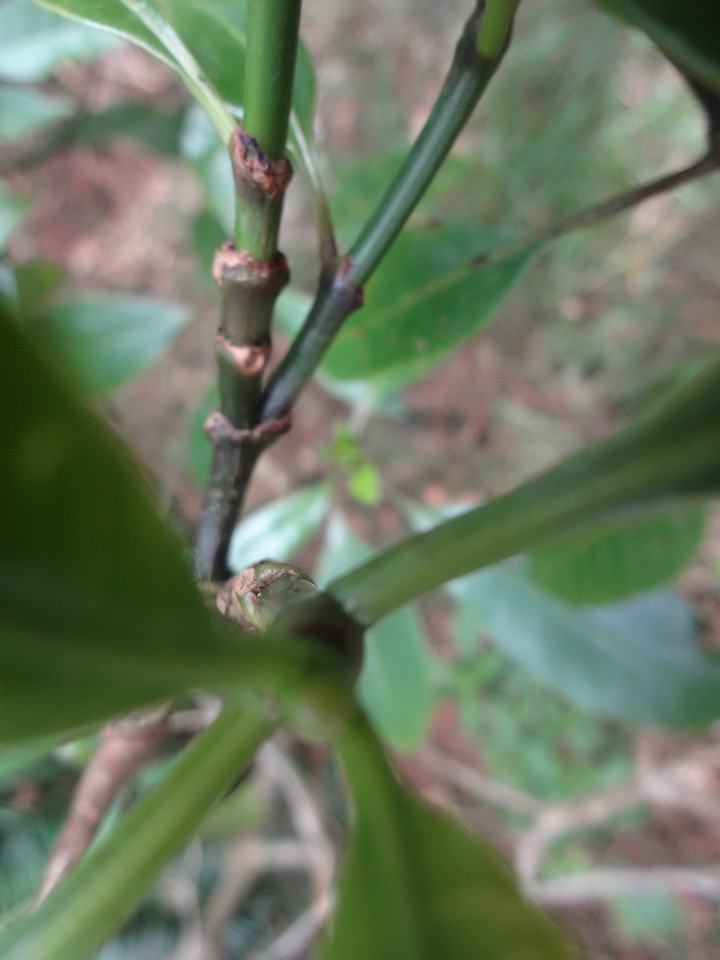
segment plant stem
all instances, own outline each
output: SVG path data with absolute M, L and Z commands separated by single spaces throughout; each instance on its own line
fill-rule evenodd
M 269 171 L 274 164 L 289 166 L 284 158 L 289 125 L 299 33 L 301 0 L 250 0 L 248 7 L 248 25 L 245 72 L 243 128 L 247 146 L 255 151 L 260 166 Z M 241 189 L 242 183 L 236 179 L 239 188 L 236 215 L 235 238 L 237 249 L 247 251 L 255 260 L 268 261 L 275 256 L 283 201 L 284 187 L 276 192 L 253 189 Z
M 350 614 L 364 627 L 431 589 L 520 552 L 617 521 L 672 497 L 711 496 L 720 492 L 720 359 L 715 359 L 697 380 L 677 391 L 663 406 L 633 425 L 561 462 L 556 467 L 482 506 L 406 540 L 330 584 L 326 592 L 336 597 Z
M 477 39 L 477 49 L 481 56 L 492 58 L 501 56 L 507 43 L 514 16 L 521 0 L 491 0 L 486 5 L 483 19 Z
M 267 156 L 273 161 L 284 157 L 290 116 L 300 22 L 301 0 L 249 0 L 245 71 L 243 124 L 247 132 L 258 140 Z
M 509 39 L 510 25 L 509 19 L 503 43 L 491 56 L 482 55 L 477 47 L 485 17 L 497 6 L 514 9 L 514 0 L 488 0 L 487 4 L 478 2 L 459 39 L 448 75 L 426 123 L 403 164 L 353 245 L 347 257 L 336 259 L 333 270 L 324 271 L 314 305 L 304 325 L 266 390 L 263 405 L 263 415 L 272 419 L 288 412 L 315 369 L 347 316 L 362 303 L 361 289 L 382 259 L 423 195 L 475 107 L 503 56 Z
M 289 125 L 301 6 L 300 0 L 249 0 L 244 125 L 233 130 L 229 145 L 237 198 L 234 242 L 226 243 L 216 254 L 213 272 L 222 294 L 221 319 L 216 341 L 221 411 L 210 418 L 205 428 L 214 444 L 213 462 L 196 539 L 195 572 L 198 579 L 216 581 L 228 578 L 227 552 L 248 483 L 258 456 L 274 436 L 290 428 L 289 418 L 267 418 L 259 428 L 262 380 L 271 352 L 271 322 L 275 301 L 290 277 L 285 258 L 276 249 L 284 196 L 293 170 L 284 155 Z

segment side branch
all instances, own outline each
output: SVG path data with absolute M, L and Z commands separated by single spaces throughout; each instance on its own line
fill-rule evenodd
M 651 198 L 673 190 L 683 185 L 708 175 L 720 169 L 720 152 L 710 152 L 688 166 L 628 190 L 568 217 L 538 239 L 542 242 L 554 240 L 572 232 L 594 226 Z
M 333 261 L 321 275 L 318 292 L 312 308 L 298 337 L 267 385 L 262 403 L 262 417 L 272 420 L 288 414 L 297 398 L 312 376 L 320 359 L 328 348 L 343 323 L 351 313 L 360 308 L 363 302 L 363 291 L 351 282 L 353 266 L 350 257 L 342 257 Z
M 428 119 L 407 157 L 346 257 L 339 261 L 330 279 L 322 281 L 313 307 L 288 354 L 267 388 L 263 405 L 263 416 L 274 417 L 289 411 L 348 315 L 361 304 L 361 290 L 403 227 L 427 189 L 475 107 L 500 63 L 508 46 L 516 0 L 479 0 L 458 41 L 450 69 Z M 479 44 L 486 17 L 500 8 L 504 11 L 504 16 L 493 20 L 492 56 L 480 51 Z M 506 24 L 500 40 L 498 32 L 501 23 Z

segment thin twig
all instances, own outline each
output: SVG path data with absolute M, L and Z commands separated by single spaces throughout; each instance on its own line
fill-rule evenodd
M 575 231 L 592 227 L 651 198 L 670 191 L 717 171 L 720 166 L 720 155 L 711 152 L 685 167 L 630 189 L 575 214 L 569 217 L 538 237 L 536 242 L 549 242 Z
M 36 897 L 36 905 L 43 901 L 51 891 L 88 849 L 94 838 L 108 806 L 120 790 L 152 756 L 159 742 L 168 731 L 169 718 L 164 709 L 162 713 L 136 714 L 109 725 L 102 731 L 100 744 L 81 777 L 74 794 L 66 822 L 53 848 Z

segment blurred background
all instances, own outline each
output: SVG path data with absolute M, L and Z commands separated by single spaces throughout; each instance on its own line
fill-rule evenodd
M 720 273 L 716 242 L 720 203 L 717 175 L 654 199 L 593 229 L 574 232 L 541 248 L 483 329 L 470 330 L 432 366 L 340 381 L 329 369 L 298 403 L 293 430 L 262 459 L 250 492 L 249 513 L 279 502 L 281 511 L 259 513 L 233 546 L 238 566 L 256 559 L 251 549 L 292 557 L 323 579 L 404 534 L 410 524 L 491 497 L 628 420 L 720 344 Z M 139 49 L 57 17 L 25 0 L 5 0 L 0 7 L 0 237 L 5 246 L 0 293 L 13 291 L 61 361 L 141 458 L 162 510 L 190 548 L 210 452 L 201 426 L 213 400 L 213 343 L 218 304 L 210 273 L 211 254 L 227 233 L 229 172 L 223 150 L 170 69 Z M 411 687 L 384 695 L 367 679 L 367 692 L 405 770 L 428 795 L 488 830 L 505 849 L 543 855 L 545 878 L 620 867 L 641 871 L 718 865 L 720 845 L 720 758 L 715 730 L 684 738 L 598 718 L 535 680 L 486 635 L 477 618 L 448 594 L 432 597 L 387 627 L 406 638 L 393 671 Z M 704 119 L 680 77 L 643 36 L 624 29 L 582 0 L 550 0 L 521 6 L 512 47 L 485 98 L 411 223 L 441 232 L 449 222 L 472 223 L 515 241 L 542 236 L 573 214 L 629 187 L 689 164 L 703 149 Z M 256 829 L 277 838 L 299 829 L 298 811 L 314 810 L 330 840 L 342 832 L 339 783 L 320 750 L 284 742 L 264 756 L 225 821 L 211 824 L 103 958 L 309 957 L 302 935 L 288 946 L 278 939 L 284 926 L 321 896 L 333 858 L 315 868 L 250 843 Z M 342 249 L 347 249 L 428 114 L 469 8 L 460 2 L 313 0 L 303 12 L 303 38 L 316 70 L 316 150 Z M 592 957 L 622 960 L 706 960 L 720 943 L 720 890 L 701 895 L 658 880 L 649 893 L 634 896 L 611 880 L 579 904 L 572 893 L 552 904 Z M 0 911 L 10 911 L 30 895 L 92 743 L 80 743 L 38 760 L 0 764 Z M 297 175 L 289 192 L 282 244 L 293 273 L 292 289 L 283 299 L 274 355 L 280 357 L 317 278 L 316 230 L 308 185 Z M 707 649 L 720 647 L 720 515 L 710 516 L 700 553 L 677 585 Z M 643 770 L 673 769 L 673 802 L 615 796 Z M 565 815 L 560 833 L 546 832 L 528 797 Z M 147 770 L 134 790 L 146 790 L 168 759 Z M 602 816 L 589 815 L 582 798 L 599 795 Z M 710 798 L 694 806 L 675 802 L 682 792 Z M 217 917 L 212 949 L 198 931 Z M 102 344 L 93 334 L 100 316 L 106 320 Z M 130 789 L 115 805 L 110 822 L 132 795 Z

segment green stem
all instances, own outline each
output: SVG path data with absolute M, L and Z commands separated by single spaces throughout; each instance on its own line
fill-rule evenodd
M 454 58 L 443 86 L 426 123 L 401 167 L 349 252 L 350 268 L 347 275 L 347 281 L 357 287 L 362 287 L 383 257 L 424 194 L 473 111 L 502 58 L 505 46 L 491 57 L 481 55 L 477 48 L 477 41 L 489 10 L 494 5 L 491 0 L 487 4 L 480 2 L 466 24 L 456 47 Z
M 362 230 L 347 257 L 335 260 L 334 271 L 326 270 L 314 305 L 304 325 L 266 390 L 262 416 L 274 418 L 289 411 L 349 313 L 361 304 L 361 290 L 414 210 L 471 114 L 502 58 L 509 38 L 509 21 L 503 46 L 491 57 L 479 54 L 477 45 L 484 21 L 486 4 L 478 2 L 459 39 L 448 75 L 427 121 L 401 168 Z M 507 0 L 489 0 L 487 10 L 497 4 L 507 6 Z
M 507 43 L 515 13 L 521 0 L 488 0 L 477 39 L 477 51 L 483 57 L 492 58 L 501 56 Z
M 301 0 L 249 0 L 247 33 L 244 125 L 233 131 L 229 144 L 237 197 L 234 243 L 227 243 L 216 255 L 213 274 L 221 289 L 222 303 L 220 329 L 216 339 L 221 413 L 206 424 L 214 446 L 213 462 L 196 539 L 195 571 L 199 580 L 221 580 L 230 575 L 226 554 L 256 459 L 267 444 L 269 436 L 289 428 L 289 421 L 278 418 L 258 431 L 262 382 L 271 349 L 271 323 L 275 300 L 289 279 L 287 265 L 277 246 L 284 195 L 292 170 L 284 155 L 289 125 L 300 19 Z
M 576 454 L 545 473 L 478 508 L 406 540 L 330 584 L 326 590 L 364 627 L 433 588 L 513 555 L 616 520 L 670 498 L 720 494 L 720 359 L 714 361 L 702 376 L 684 388 L 652 414 L 603 441 Z
M 249 0 L 245 70 L 243 127 L 260 143 L 265 154 L 273 161 L 284 157 L 291 108 L 300 23 L 301 0 Z
M 246 145 L 255 155 L 254 159 L 265 170 L 286 165 L 285 154 L 290 118 L 299 33 L 301 0 L 249 0 L 245 71 L 243 130 Z M 274 193 L 256 188 L 257 180 L 245 178 L 245 188 L 235 176 L 238 187 L 238 202 L 236 214 L 235 241 L 237 249 L 247 251 L 255 260 L 268 261 L 275 257 L 285 185 Z
M 227 790 L 277 724 L 277 718 L 270 714 L 267 707 L 246 699 L 229 702 L 213 725 L 191 744 L 158 786 L 139 800 L 107 838 L 99 843 L 33 913 L 5 928 L 0 946 L 4 960 L 77 960 L 93 956 L 105 939 L 116 931 L 143 898 L 167 863 L 182 849 L 212 805 Z

